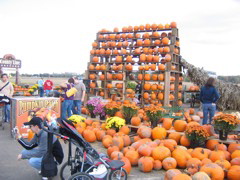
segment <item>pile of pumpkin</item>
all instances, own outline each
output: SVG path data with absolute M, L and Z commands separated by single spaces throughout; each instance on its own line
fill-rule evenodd
M 179 132 L 184 132 L 187 126 L 194 124 L 198 124 L 198 120 L 197 115 L 189 115 L 194 113 L 193 109 L 185 113 L 187 121 L 183 120 L 177 120 L 173 123 L 173 119 L 165 118 L 161 119 L 162 123 L 161 127 L 150 128 L 146 117 L 143 111 L 140 108 L 139 117 L 132 117 L 131 124 L 135 126 L 139 126 L 136 136 L 132 137 L 129 136 L 130 130 L 128 126 L 124 126 L 117 132 L 113 129 L 106 129 L 106 123 L 93 122 L 92 120 L 88 120 L 77 125 L 78 132 L 89 142 L 100 141 L 107 150 L 107 153 L 111 159 L 124 161 L 125 165 L 124 167 L 129 174 L 133 166 L 138 166 L 139 170 L 146 173 L 155 170 L 166 169 L 165 179 L 169 180 L 180 179 L 191 179 L 200 180 L 204 179 L 221 180 L 225 178 L 232 180 L 239 180 L 240 164 L 240 144 L 231 144 L 228 146 L 221 144 L 216 140 L 208 140 L 205 148 L 186 149 L 190 146 L 190 142 L 185 135 L 181 135 Z M 211 125 L 205 125 L 206 130 L 211 134 Z M 174 129 L 176 132 L 167 133 L 168 129 Z M 115 115 L 122 116 L 121 112 L 117 112 Z M 141 119 L 143 119 L 144 123 L 141 123 Z M 202 113 L 196 113 L 202 115 Z

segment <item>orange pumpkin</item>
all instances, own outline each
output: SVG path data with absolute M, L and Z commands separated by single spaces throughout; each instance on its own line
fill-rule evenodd
M 96 140 L 96 136 L 94 132 L 95 131 L 89 130 L 84 130 L 83 132 L 83 136 L 86 141 L 89 142 L 95 142 Z
M 136 166 L 138 163 L 139 157 L 139 153 L 136 151 L 131 150 L 127 152 L 126 151 L 125 157 L 128 158 L 128 159 L 130 162 L 132 166 Z
M 201 167 L 200 171 L 203 172 L 204 172 L 210 176 L 212 178 L 210 179 L 219 180 L 223 180 L 224 178 L 224 172 L 222 168 L 218 165 L 214 163 L 208 163 L 210 164 L 205 164 L 205 165 Z
M 177 132 L 181 132 L 185 131 L 187 125 L 186 121 L 182 120 L 176 120 L 174 124 L 174 128 Z
M 166 169 L 164 170 L 175 169 L 177 166 L 177 162 L 174 158 L 170 157 L 166 158 L 162 161 L 163 168 Z
M 165 159 L 166 158 L 171 156 L 171 152 L 167 147 L 163 146 L 159 146 L 155 148 L 152 150 L 152 155 L 151 155 L 154 160 L 159 160 L 161 161 Z
M 153 127 L 152 133 L 152 137 L 154 140 L 157 139 L 165 139 L 167 134 L 166 129 L 161 127 L 155 127 L 154 129 Z
M 134 126 L 139 126 L 141 123 L 141 119 L 138 117 L 132 117 L 131 120 L 131 124 Z
M 140 171 L 145 172 L 151 172 L 153 168 L 153 162 L 151 158 L 149 157 L 143 156 L 145 157 L 141 157 L 138 162 L 138 166 L 140 170 Z

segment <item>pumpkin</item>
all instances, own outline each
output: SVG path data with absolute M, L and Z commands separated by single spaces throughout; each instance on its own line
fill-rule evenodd
M 233 159 L 239 157 L 240 157 L 240 150 L 236 150 L 232 152 L 231 157 Z
M 194 159 L 195 158 L 202 160 L 205 158 L 208 158 L 209 154 L 204 148 L 196 148 L 192 151 L 191 155 Z
M 176 120 L 174 123 L 174 129 L 178 132 L 182 132 L 186 130 L 187 123 L 185 122 L 187 121 L 181 120 Z
M 177 23 L 175 22 L 171 22 L 170 25 L 171 28 L 177 28 Z
M 150 24 L 146 24 L 145 26 L 145 30 L 150 30 L 151 26 Z
M 141 119 L 138 117 L 132 117 L 131 120 L 131 125 L 135 126 L 139 126 L 141 123 Z
M 153 165 L 153 169 L 156 170 L 161 170 L 162 168 L 162 162 L 159 160 L 154 160 Z
M 240 150 L 240 144 L 232 143 L 234 144 L 229 144 L 228 149 L 229 152 L 232 153 L 236 150 Z
M 202 163 L 198 158 L 190 158 L 187 162 L 187 168 L 191 167 L 196 168 L 197 168 L 201 167 Z
M 91 143 L 96 141 L 96 136 L 94 132 L 95 131 L 89 130 L 87 130 L 87 129 L 83 131 L 83 135 L 84 139 L 88 142 L 92 142 Z
M 112 139 L 114 139 L 109 135 L 107 135 L 103 137 L 102 142 L 103 146 L 106 148 L 110 147 L 113 143 Z
M 119 147 L 117 146 L 110 145 L 112 146 L 108 147 L 107 152 L 108 156 L 110 157 L 112 153 L 112 152 L 116 151 L 120 151 Z
M 153 71 L 157 70 L 156 69 L 156 64 L 151 64 L 150 69 Z
M 204 172 L 199 172 L 195 173 L 192 177 L 192 180 L 211 180 L 209 176 L 207 176 L 209 175 Z
M 126 136 L 127 135 L 130 133 L 130 128 L 129 127 L 125 125 L 126 126 L 122 126 L 119 130 L 119 132 L 123 132 Z
M 223 180 L 224 178 L 224 172 L 222 168 L 218 165 L 214 163 L 211 163 L 207 164 L 201 167 L 200 171 L 203 172 L 204 172 L 209 175 L 209 178 L 210 176 L 212 180 Z
M 179 174 L 175 176 L 171 179 L 174 180 L 180 180 L 178 179 L 185 180 L 191 180 L 193 179 L 189 176 L 185 174 Z
M 164 59 L 165 59 L 166 62 L 170 62 L 171 60 L 171 55 L 170 54 L 166 54 Z
M 165 159 L 166 158 L 171 156 L 171 152 L 167 147 L 163 146 L 159 146 L 155 148 L 152 150 L 152 155 L 151 155 L 154 160 L 159 160 L 161 161 Z
M 172 153 L 172 157 L 175 159 L 176 159 L 178 167 L 182 168 L 186 168 L 187 162 L 191 157 L 191 155 L 186 151 L 179 148 L 175 149 Z
M 143 75 L 142 74 L 138 74 L 138 80 L 143 80 Z
M 123 153 L 118 151 L 113 151 L 110 156 L 110 157 L 112 160 L 115 159 L 123 157 Z
M 159 100 L 163 100 L 164 96 L 163 93 L 158 93 L 158 98 Z
M 133 68 L 131 64 L 127 64 L 129 65 L 126 65 L 126 70 L 131 71 L 132 71 Z
M 170 157 L 167 158 L 166 158 L 162 161 L 162 165 L 165 170 L 174 169 L 177 167 L 177 162 L 174 158 Z
M 118 80 L 122 80 L 123 78 L 123 74 L 117 74 L 117 78 Z
M 144 100 L 145 99 L 148 99 L 149 97 L 149 93 L 145 92 L 143 95 Z
M 147 84 L 144 84 L 143 89 L 146 90 L 150 90 L 151 89 L 151 85 L 149 83 L 145 83 Z
M 132 62 L 132 56 L 128 55 L 126 58 L 126 62 Z
M 96 137 L 98 141 L 102 141 L 103 137 L 107 134 L 106 133 L 104 130 L 100 130 L 96 132 Z
M 158 85 L 158 90 L 164 90 L 164 88 L 162 84 L 158 84 L 157 87 Z
M 158 86 L 155 84 L 154 83 L 151 87 L 151 90 L 155 91 L 156 89 L 157 91 Z
M 150 45 L 151 43 L 152 42 L 148 39 L 145 39 L 143 43 L 145 45 Z
M 232 159 L 230 162 L 232 166 L 235 165 L 239 165 L 240 167 L 240 157 L 239 157 Z
M 179 143 L 181 138 L 181 134 L 180 134 L 176 132 L 176 134 L 174 131 L 172 134 L 171 132 L 168 136 L 168 139 L 172 139 L 176 141 L 178 145 L 178 143 Z
M 153 127 L 152 133 L 152 137 L 154 140 L 157 139 L 165 139 L 167 134 L 166 129 L 161 127 L 155 127 L 154 129 Z
M 206 158 L 205 157 L 202 161 L 202 165 L 208 164 L 213 162 L 209 159 L 207 158 Z
M 136 43 L 138 47 L 139 46 L 142 46 L 143 45 L 143 41 L 139 39 L 138 39 Z
M 226 160 L 217 160 L 215 163 L 217 164 L 225 170 L 228 170 L 231 166 L 230 162 Z
M 227 179 L 230 180 L 239 180 L 239 178 L 240 166 L 235 165 L 233 166 L 228 170 L 227 175 Z
M 159 74 L 158 76 L 158 80 L 163 81 L 164 81 L 164 74 Z
M 216 149 L 209 154 L 209 158 L 212 162 L 216 162 L 218 160 L 225 160 L 226 158 L 224 152 Z
M 138 135 L 142 138 L 150 138 L 152 133 L 150 132 L 152 131 L 151 128 L 144 126 L 143 126 L 139 128 L 137 132 Z
M 146 54 L 141 54 L 139 58 L 140 63 L 141 62 L 145 62 L 147 58 Z
M 94 48 L 98 47 L 98 43 L 97 42 L 93 42 L 92 45 L 92 47 L 96 47 Z
M 171 170 L 167 170 L 165 174 L 164 180 L 171 180 L 176 176 L 180 174 L 182 174 L 182 172 L 180 170 L 176 169 L 169 169 Z
M 123 138 L 122 136 L 124 143 L 124 147 L 126 147 L 130 145 L 131 144 L 131 140 L 129 136 L 127 135 L 123 135 Z
M 160 45 L 161 44 L 161 40 L 158 39 L 154 41 L 155 46 L 156 45 Z
M 136 151 L 130 150 L 126 152 L 125 157 L 128 158 L 128 159 L 130 162 L 132 166 L 136 166 L 138 163 L 139 157 L 139 153 Z
M 107 135 L 109 135 L 113 137 L 116 133 L 116 130 L 114 129 L 108 129 L 107 131 Z
M 217 144 L 216 147 L 217 149 L 223 151 L 227 151 L 227 146 L 222 143 L 221 144 Z
M 158 65 L 158 70 L 164 71 L 165 69 L 165 65 L 161 64 Z
M 141 145 L 138 149 L 138 153 L 142 156 L 150 156 L 152 151 L 152 149 L 146 144 Z
M 153 168 L 153 162 L 151 158 L 149 157 L 141 157 L 138 162 L 138 166 L 140 170 L 141 171 L 146 173 L 147 172 L 151 172 Z
M 124 156 L 128 151 L 135 151 L 135 148 L 131 146 L 126 146 L 128 147 L 123 148 L 123 152 Z
M 90 74 L 89 77 L 89 79 L 94 80 L 96 77 L 96 75 L 94 74 Z
M 152 61 L 155 62 L 159 62 L 160 58 L 160 57 L 156 55 L 155 57 L 154 55 Z M 154 71 L 156 68 L 155 66 L 155 68 Z
M 118 146 L 120 150 L 122 150 L 124 146 L 124 142 L 122 137 L 120 136 L 114 136 L 113 139 L 113 144 L 114 146 Z
M 214 150 L 217 144 L 218 146 L 219 142 L 216 140 L 208 140 L 206 144 L 206 147 L 211 150 Z
M 164 45 L 168 45 L 169 43 L 169 39 L 166 37 L 165 36 L 162 40 L 162 44 Z
M 115 158 L 112 160 L 119 160 L 123 162 L 124 162 L 124 166 L 121 168 L 123 168 L 128 172 L 126 173 L 130 174 L 132 167 L 130 161 L 129 162 L 128 158 L 124 157 L 119 157 L 121 156 Z

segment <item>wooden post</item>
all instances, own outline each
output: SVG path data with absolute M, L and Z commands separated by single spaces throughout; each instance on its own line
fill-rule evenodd
M 3 71 L 1 66 L 0 69 L 0 75 L 3 74 Z
M 19 70 L 20 69 L 16 68 L 16 77 L 15 84 L 18 85 L 19 83 Z
M 169 104 L 169 100 L 170 88 L 170 71 L 168 71 L 166 70 L 164 74 L 164 101 L 163 105 L 166 106 L 170 105 Z M 170 64 L 169 62 L 168 64 Z

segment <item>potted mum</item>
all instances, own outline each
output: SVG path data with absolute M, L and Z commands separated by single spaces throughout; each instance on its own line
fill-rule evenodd
M 106 115 L 111 116 L 109 117 L 113 117 L 118 110 L 119 112 L 120 106 L 115 102 L 111 102 L 107 103 L 104 107 L 104 108 Z
M 196 124 L 188 126 L 187 127 L 185 133 L 186 137 L 189 139 L 190 143 L 190 147 L 193 148 L 200 147 L 204 147 L 205 143 L 205 142 L 209 136 L 209 135 L 206 129 L 203 127 L 199 125 L 194 125 Z
M 100 103 L 100 104 L 97 105 L 93 111 L 93 112 L 95 116 L 98 115 L 100 116 L 100 120 L 104 120 L 105 118 L 106 113 L 105 112 L 104 107 L 105 105 Z
M 144 109 L 146 113 L 146 114 L 149 119 L 151 123 L 152 128 L 156 127 L 158 123 L 159 120 L 163 117 L 165 110 L 159 106 L 151 105 L 149 106 L 145 106 Z
M 125 120 L 119 117 L 114 116 L 116 117 L 111 117 L 106 120 L 106 129 L 114 129 L 118 132 L 121 127 L 125 125 Z
M 139 108 L 134 104 L 123 104 L 122 107 L 122 111 L 125 118 L 127 124 L 130 124 L 131 118 L 137 114 Z
M 219 139 L 222 140 L 227 140 L 228 134 L 230 132 L 236 128 L 237 128 L 237 127 L 240 122 L 240 121 L 236 116 L 229 114 L 220 114 L 222 115 L 215 116 L 213 119 L 213 125 L 215 129 L 219 131 Z
M 100 99 L 98 98 L 94 98 L 88 101 L 87 102 L 86 106 L 91 116 L 91 118 L 96 118 L 95 114 L 93 112 L 97 105 L 100 104 Z

